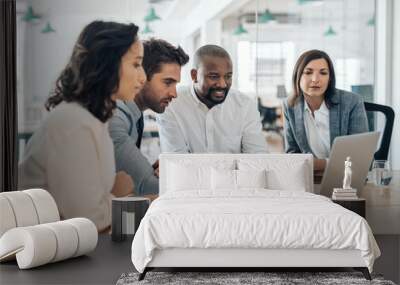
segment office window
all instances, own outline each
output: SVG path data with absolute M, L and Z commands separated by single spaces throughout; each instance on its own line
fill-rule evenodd
M 240 41 L 238 44 L 238 54 L 241 54 L 238 58 L 238 89 L 252 97 L 256 96 L 266 100 L 273 100 L 283 96 L 278 96 L 278 86 L 290 87 L 290 68 L 294 51 L 292 42 L 254 42 Z

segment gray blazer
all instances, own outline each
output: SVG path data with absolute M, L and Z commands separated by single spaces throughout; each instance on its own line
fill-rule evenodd
M 335 137 L 340 136 L 349 135 L 368 131 L 368 123 L 363 101 L 360 95 L 337 89 L 332 97 L 333 106 L 331 106 L 329 110 L 330 132 L 330 141 L 331 147 Z M 284 119 L 285 152 L 289 153 L 312 153 L 312 152 L 308 143 L 304 123 L 304 99 L 302 95 L 293 107 L 289 107 L 286 100 L 283 105 Z
M 117 106 L 123 110 L 117 109 L 112 117 L 109 121 L 109 132 L 114 144 L 114 151 L 117 171 L 124 171 L 132 177 L 135 185 L 135 195 L 158 194 L 159 190 L 159 179 L 154 175 L 154 171 L 152 166 L 136 145 L 136 141 L 138 137 L 136 126 L 137 122 L 141 116 L 141 112 L 137 106 L 133 101 L 126 104 L 121 101 L 117 100 Z

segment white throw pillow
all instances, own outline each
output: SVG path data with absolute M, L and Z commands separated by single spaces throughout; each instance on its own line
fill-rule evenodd
M 211 168 L 207 167 L 192 166 L 188 166 L 181 164 L 171 163 L 168 170 L 170 174 L 168 178 L 168 185 L 167 189 L 173 191 L 181 191 L 197 189 L 210 189 L 210 172 Z
M 278 190 L 301 191 L 306 191 L 307 183 L 307 177 L 304 170 L 304 163 L 299 163 L 293 165 L 289 170 L 279 169 L 279 168 L 268 170 L 267 172 L 268 188 L 274 190 Z
M 211 172 L 211 188 L 214 190 L 237 190 L 243 188 L 267 188 L 266 170 L 233 170 L 217 169 L 213 168 Z
M 308 181 L 308 174 L 305 160 L 277 159 L 238 159 L 238 170 L 260 170 L 265 169 L 267 174 L 267 188 L 273 190 L 303 191 L 307 191 Z
M 172 162 L 168 162 L 167 170 L 168 174 L 166 186 L 167 191 L 174 191 L 197 190 L 212 190 L 211 179 L 211 175 L 212 169 L 223 169 L 227 171 L 231 170 L 235 168 L 235 160 L 226 160 L 210 161 L 209 159 L 199 160 L 191 160 L 186 158 L 186 159 L 179 160 Z
M 267 188 L 267 173 L 265 169 L 261 169 L 263 170 L 236 170 L 236 174 L 237 188 Z
M 236 170 L 222 169 L 211 168 L 211 189 L 215 190 L 222 189 L 231 190 L 235 190 L 236 188 Z

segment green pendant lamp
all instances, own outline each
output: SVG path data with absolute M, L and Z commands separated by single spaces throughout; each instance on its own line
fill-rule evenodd
M 146 22 L 150 22 L 162 19 L 156 14 L 156 13 L 154 8 L 152 7 L 151 7 L 148 12 L 148 14 L 144 17 L 144 21 Z
M 248 32 L 243 26 L 240 22 L 239 24 L 235 30 L 234 30 L 233 34 L 235 35 L 239 35 L 248 33 Z
M 147 22 L 145 26 L 146 27 L 142 30 L 142 34 L 150 34 L 155 32 L 150 28 L 150 27 Z
M 35 20 L 37 20 L 41 18 L 40 16 L 34 13 L 33 8 L 32 6 L 29 6 L 22 19 L 23 21 L 27 22 L 31 22 Z
M 303 5 L 311 3 L 318 4 L 322 4 L 323 0 L 299 0 L 296 2 L 300 5 Z
M 267 23 L 271 21 L 274 21 L 275 19 L 275 18 L 272 14 L 267 8 L 265 11 L 265 12 L 262 13 L 258 18 L 259 23 Z
M 330 27 L 324 32 L 324 36 L 328 37 L 331 36 L 335 36 L 337 33 L 333 30 L 332 26 L 328 26 Z
M 310 2 L 307 0 L 299 0 L 297 1 L 299 5 L 303 5 L 308 3 L 306 2 Z
M 46 26 L 42 29 L 41 33 L 50 33 L 55 32 L 55 29 L 51 26 L 50 22 L 47 22 Z
M 367 26 L 375 26 L 375 17 L 373 17 L 371 18 L 367 21 Z

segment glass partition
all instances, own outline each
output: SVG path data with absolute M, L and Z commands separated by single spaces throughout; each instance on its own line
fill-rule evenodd
M 267 140 L 269 136 L 278 141 L 277 151 L 282 151 L 282 126 L 280 104 L 291 92 L 291 78 L 294 64 L 301 53 L 310 49 L 320 49 L 326 51 L 334 61 L 338 88 L 360 93 L 369 101 L 374 101 L 375 9 L 375 0 L 201 0 L 153 0 L 146 1 L 114 0 L 112 4 L 106 0 L 67 1 L 59 0 L 17 0 L 18 18 L 17 22 L 18 36 L 18 91 L 20 142 L 21 148 L 46 115 L 43 105 L 54 85 L 55 80 L 67 61 L 75 41 L 83 26 L 95 19 L 105 19 L 126 22 L 132 21 L 140 26 L 142 39 L 153 37 L 162 38 L 179 45 L 191 56 L 198 47 L 207 44 L 218 44 L 225 48 L 231 55 L 234 65 L 233 88 L 239 89 L 243 93 L 258 102 L 260 111 L 264 110 L 267 117 L 263 122 Z M 154 117 L 151 111 L 146 111 L 146 115 L 150 145 L 144 147 L 156 157 L 157 141 Z M 182 84 L 191 84 L 190 74 L 191 62 L 182 69 Z M 39 17 L 30 21 L 25 20 L 30 6 Z M 48 22 L 53 30 L 46 28 Z

